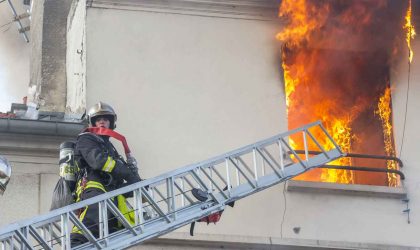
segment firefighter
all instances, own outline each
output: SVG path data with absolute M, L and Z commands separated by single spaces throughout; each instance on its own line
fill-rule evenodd
M 128 184 L 132 184 L 141 180 L 139 176 L 135 158 L 128 155 L 126 163 L 109 140 L 109 136 L 99 135 L 89 132 L 84 132 L 78 136 L 75 147 L 75 159 L 77 164 L 81 171 L 76 187 L 76 202 L 84 200 L 116 189 Z M 90 109 L 87 116 L 89 127 L 100 127 L 110 129 L 116 129 L 117 116 L 112 107 L 105 103 L 99 102 Z M 81 210 L 79 215 L 79 219 L 92 233 L 95 237 L 99 237 L 99 213 L 98 204 L 93 204 Z M 72 232 L 71 239 L 72 248 L 88 241 L 79 228 L 74 227 Z M 120 229 L 118 222 L 114 215 L 108 212 L 109 224 L 109 234 Z M 124 210 L 124 204 L 118 204 L 125 201 L 125 197 L 114 197 L 114 202 L 120 210 Z

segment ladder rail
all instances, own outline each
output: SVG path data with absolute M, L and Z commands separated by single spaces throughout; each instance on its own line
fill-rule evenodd
M 64 249 L 69 249 L 69 228 L 73 225 L 77 226 L 88 235 L 89 242 L 75 249 L 92 249 L 125 248 L 151 238 L 164 234 L 205 216 L 224 209 L 225 205 L 289 179 L 314 167 L 320 166 L 343 155 L 338 146 L 328 151 L 323 148 L 315 138 L 309 133 L 309 129 L 319 127 L 327 139 L 332 140 L 319 121 L 307 125 L 240 148 L 213 158 L 178 169 L 170 171 L 159 176 L 112 191 L 97 196 L 50 212 L 25 221 L 12 224 L 0 230 L 0 244 L 7 244 L 11 237 L 18 240 L 27 247 L 31 244 L 44 246 L 48 243 L 41 236 L 54 240 Z M 93 204 L 100 204 L 100 237 L 95 239 L 80 222 L 76 221 L 74 212 Z M 313 142 L 323 154 L 315 155 L 305 159 L 300 158 L 288 143 L 287 138 L 293 134 L 309 135 Z M 134 226 L 130 224 L 112 203 L 110 198 L 131 192 L 135 195 L 133 208 L 136 218 Z M 203 202 L 196 201 L 188 196 L 189 189 L 183 183 L 181 188 L 177 181 L 188 184 L 191 188 L 198 187 L 208 194 L 208 199 Z M 114 214 L 125 228 L 109 235 L 107 228 L 107 212 Z M 295 158 L 283 157 L 282 152 L 291 151 Z M 45 231 L 46 226 L 53 227 L 51 234 Z M 32 225 L 30 232 L 35 233 L 24 233 Z M 304 137 L 305 150 L 308 142 Z M 55 235 L 61 235 L 60 239 L 55 239 Z M 264 169 L 264 164 L 268 165 L 269 169 Z M 256 160 L 256 156 L 261 157 L 260 161 Z M 338 145 L 333 140 L 332 145 Z M 176 199 L 179 195 L 183 199 Z

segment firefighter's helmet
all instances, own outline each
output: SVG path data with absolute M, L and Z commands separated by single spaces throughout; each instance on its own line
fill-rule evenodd
M 99 102 L 91 107 L 88 112 L 87 116 L 88 122 L 91 127 L 95 126 L 95 122 L 97 117 L 102 116 L 106 116 L 110 121 L 110 129 L 115 129 L 116 127 L 117 116 L 113 108 L 108 104 L 101 102 Z
M 5 192 L 7 184 L 8 184 L 11 176 L 11 166 L 7 160 L 7 159 L 1 156 L 0 157 L 0 195 L 3 195 L 4 191 Z

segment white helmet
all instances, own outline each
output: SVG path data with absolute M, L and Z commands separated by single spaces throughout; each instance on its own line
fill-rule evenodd
M 6 187 L 7 185 L 10 180 L 11 174 L 11 166 L 7 160 L 7 159 L 1 156 L 0 157 L 0 195 L 3 195 L 4 191 L 5 193 Z

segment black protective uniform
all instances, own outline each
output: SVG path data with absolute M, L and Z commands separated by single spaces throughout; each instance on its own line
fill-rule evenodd
M 138 173 L 136 168 L 131 168 L 126 164 L 110 141 L 108 136 L 102 136 L 87 132 L 78 136 L 75 148 L 75 159 L 82 173 L 78 180 L 76 188 L 76 202 L 90 198 L 121 187 L 124 185 L 131 184 L 140 180 Z M 99 237 L 99 213 L 98 204 L 93 204 L 80 211 L 79 219 L 92 233 L 95 237 Z M 71 241 L 72 247 L 85 243 L 87 240 L 78 228 L 74 227 L 71 236 Z M 108 215 L 109 220 L 108 225 L 110 233 L 114 232 L 120 228 L 117 219 L 110 212 Z M 123 197 L 115 197 L 114 202 L 118 208 L 121 206 L 118 202 L 125 202 L 125 199 L 119 199 Z

